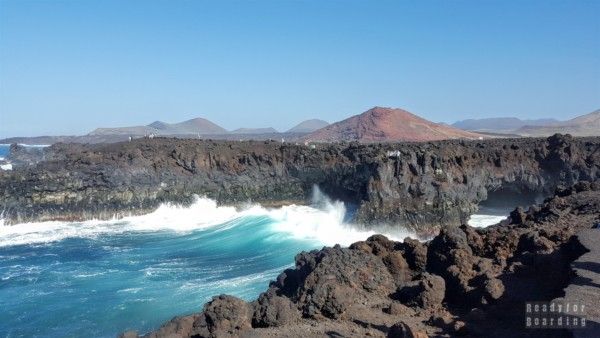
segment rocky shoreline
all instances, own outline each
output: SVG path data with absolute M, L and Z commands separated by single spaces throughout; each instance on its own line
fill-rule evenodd
M 600 183 L 580 182 L 570 188 L 558 188 L 554 196 L 540 205 L 515 209 L 506 222 L 483 229 L 466 226 L 446 227 L 430 241 L 423 243 L 409 238 L 397 243 L 377 234 L 346 249 L 338 246 L 297 254 L 295 268 L 286 270 L 252 303 L 231 296 L 221 295 L 204 305 L 202 312 L 172 319 L 157 330 L 143 336 L 148 338 L 179 337 L 361 337 L 365 336 L 382 337 L 473 336 L 504 337 L 564 337 L 573 334 L 566 330 L 545 330 L 525 329 L 525 301 L 549 301 L 565 295 L 563 289 L 575 281 L 571 263 L 588 251 L 598 254 L 599 247 L 586 248 L 576 236 L 583 231 L 600 231 L 594 228 L 600 221 Z M 588 329 L 578 329 L 581 336 L 598 334 L 598 318 L 588 318 Z M 136 332 L 125 332 L 122 337 L 139 337 Z
M 600 176 L 600 138 L 576 138 L 558 134 L 548 138 L 500 139 L 476 141 L 455 140 L 424 143 L 359 144 L 355 143 L 320 144 L 301 144 L 249 141 L 239 142 L 158 138 L 111 144 L 57 144 L 32 154 L 17 146 L 12 146 L 11 159 L 15 170 L 0 172 L 0 211 L 6 225 L 33 221 L 103 219 L 150 212 L 165 202 L 190 203 L 196 195 L 207 196 L 223 204 L 236 205 L 250 202 L 271 205 L 286 201 L 290 203 L 307 203 L 315 185 L 332 198 L 342 200 L 356 209 L 354 222 L 368 225 L 390 225 L 412 229 L 423 234 L 434 234 L 442 226 L 463 224 L 477 209 L 478 203 L 500 191 L 518 194 L 532 193 L 548 195 L 559 185 L 571 185 L 581 180 L 596 181 Z

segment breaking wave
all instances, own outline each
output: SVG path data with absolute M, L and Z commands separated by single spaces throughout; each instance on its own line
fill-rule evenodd
M 363 240 L 375 232 L 347 223 L 344 203 L 332 201 L 315 189 L 312 205 L 291 205 L 275 209 L 252 205 L 240 208 L 220 206 L 213 200 L 199 197 L 189 207 L 165 204 L 149 214 L 105 221 L 93 220 L 82 222 L 44 222 L 0 226 L 0 304 L 11 311 L 0 311 L 0 336 L 55 337 L 114 337 L 120 332 L 131 329 L 146 332 L 175 316 L 200 310 L 201 305 L 215 295 L 226 293 L 248 300 L 255 299 L 277 275 L 294 264 L 294 257 L 298 252 L 335 244 L 348 245 L 357 240 Z M 409 233 L 397 231 L 386 234 L 399 241 Z
M 332 201 L 315 187 L 311 205 L 292 205 L 271 209 L 256 205 L 250 205 L 240 208 L 228 206 L 218 206 L 216 201 L 198 196 L 190 206 L 182 206 L 168 203 L 160 206 L 153 212 L 139 216 L 132 216 L 110 220 L 92 220 L 80 222 L 69 222 L 55 221 L 26 223 L 8 226 L 0 219 L 0 247 L 6 246 L 55 242 L 68 238 L 94 238 L 104 235 L 132 232 L 164 231 L 187 232 L 215 227 L 223 228 L 241 226 L 245 224 L 244 220 L 260 217 L 269 218 L 269 226 L 273 231 L 283 233 L 298 239 L 315 240 L 325 245 L 348 245 L 356 241 L 365 239 L 371 235 L 383 231 L 366 230 L 359 226 L 345 222 L 346 212 L 345 205 L 339 201 Z M 411 234 L 407 231 L 398 230 L 388 231 L 383 233 L 392 239 L 400 240 Z

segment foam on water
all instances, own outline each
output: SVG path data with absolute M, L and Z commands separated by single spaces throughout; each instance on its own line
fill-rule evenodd
M 214 295 L 227 293 L 249 300 L 255 299 L 277 275 L 294 264 L 294 255 L 303 250 L 311 250 L 338 243 L 344 245 L 366 238 L 375 232 L 345 222 L 346 209 L 343 203 L 329 200 L 316 189 L 310 206 L 293 205 L 272 209 L 251 205 L 240 208 L 221 206 L 209 199 L 199 197 L 188 207 L 165 204 L 150 214 L 103 221 L 95 220 L 80 222 L 43 222 L 0 226 L 0 320 L 0 336 L 57 337 L 114 337 L 120 332 L 130 329 L 146 332 L 174 316 L 199 311 L 202 304 Z M 386 232 L 389 237 L 399 240 L 407 236 L 407 231 Z
M 0 144 L 0 161 L 5 161 L 8 155 L 10 151 L 10 144 Z M 9 163 L 0 164 L 0 170 L 12 170 L 13 168 L 12 164 L 7 161 Z M 40 148 L 47 147 L 50 145 L 32 145 L 18 144 L 25 147 L 36 148 Z
M 6 246 L 55 242 L 68 238 L 94 238 L 103 235 L 131 232 L 166 231 L 187 232 L 229 223 L 229 227 L 235 226 L 246 218 L 255 217 L 266 217 L 271 220 L 270 225 L 275 232 L 285 233 L 297 239 L 315 240 L 326 245 L 348 245 L 356 241 L 365 239 L 376 232 L 372 230 L 365 230 L 344 222 L 346 209 L 341 201 L 332 201 L 315 188 L 313 192 L 313 206 L 291 205 L 275 209 L 264 208 L 258 205 L 249 205 L 239 210 L 229 206 L 218 206 L 214 200 L 197 197 L 190 206 L 181 206 L 167 203 L 162 205 L 153 212 L 145 215 L 127 217 L 105 221 L 95 220 L 80 222 L 63 222 L 55 221 L 26 223 L 10 226 L 4 225 L 4 220 L 0 220 L 0 247 Z M 400 240 L 413 234 L 407 231 L 397 230 L 384 232 L 389 238 Z M 220 230 L 227 229 L 221 226 Z
M 473 227 L 487 227 L 498 223 L 505 219 L 506 219 L 507 216 L 492 215 L 482 214 L 475 214 L 470 217 L 467 224 Z

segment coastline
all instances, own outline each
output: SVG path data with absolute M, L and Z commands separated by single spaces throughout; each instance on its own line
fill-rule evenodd
M 345 248 L 337 246 L 297 254 L 295 268 L 286 270 L 254 301 L 249 303 L 231 296 L 220 295 L 204 305 L 202 312 L 175 318 L 142 337 L 262 337 L 325 336 L 333 332 L 340 336 L 409 337 L 446 336 L 488 336 L 493 337 L 546 335 L 559 337 L 569 333 L 564 329 L 541 330 L 525 328 L 525 303 L 535 301 L 553 301 L 576 282 L 571 272 L 578 258 L 590 251 L 597 255 L 600 247 L 577 239 L 587 231 L 600 231 L 592 228 L 600 221 L 600 183 L 581 182 L 571 188 L 557 190 L 555 195 L 540 205 L 531 206 L 527 211 L 519 207 L 511 213 L 510 222 L 481 229 L 465 226 L 444 228 L 434 239 L 425 243 L 407 239 L 402 242 L 394 242 L 378 234 Z M 588 319 L 588 328 L 573 329 L 584 336 L 598 333 L 596 317 Z M 123 338 L 139 337 L 135 331 L 122 333 Z M 566 301 L 578 302 L 568 296 Z
M 297 204 L 307 203 L 315 185 L 333 199 L 340 200 L 356 208 L 353 222 L 370 226 L 381 224 L 395 225 L 423 233 L 432 233 L 449 224 L 459 225 L 475 212 L 480 201 L 490 198 L 498 191 L 508 191 L 514 194 L 537 193 L 548 195 L 559 185 L 571 185 L 582 179 L 595 180 L 600 174 L 600 151 L 600 138 L 573 138 L 569 136 L 557 135 L 544 139 L 503 139 L 479 141 L 446 141 L 423 143 L 372 144 L 322 144 L 315 148 L 275 142 L 235 142 L 169 139 L 137 140 L 131 142 L 101 145 L 56 144 L 34 155 L 17 147 L 11 155 L 15 170 L 0 172 L 0 202 L 6 225 L 47 220 L 64 220 L 109 219 L 114 216 L 145 213 L 153 210 L 163 203 L 187 204 L 191 202 L 196 195 L 209 197 L 222 205 L 237 205 L 249 202 L 269 206 L 278 206 L 292 201 Z M 398 149 L 393 156 L 388 152 Z

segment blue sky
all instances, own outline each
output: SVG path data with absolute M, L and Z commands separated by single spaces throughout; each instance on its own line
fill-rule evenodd
M 321 118 L 331 122 L 354 115 L 376 105 L 400 107 L 435 121 L 453 122 L 459 119 L 500 116 L 569 118 L 600 109 L 600 1 L 330 1 L 56 1 L 0 0 L 0 136 L 86 133 L 96 127 L 146 124 L 158 119 L 172 123 L 201 115 L 227 128 L 272 126 L 282 131 L 307 118 Z

